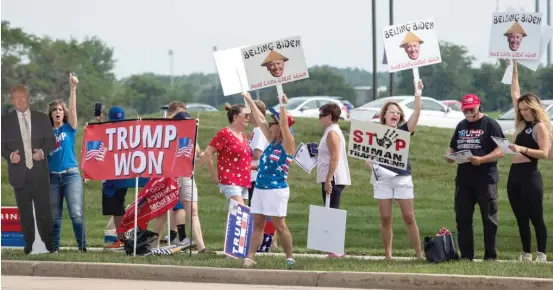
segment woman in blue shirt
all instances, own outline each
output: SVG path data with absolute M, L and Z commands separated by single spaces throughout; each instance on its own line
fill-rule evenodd
M 254 222 L 253 232 L 250 239 L 250 244 L 247 258 L 244 261 L 244 266 L 250 267 L 256 264 L 253 258 L 262 242 L 265 223 L 269 216 L 277 232 L 286 255 L 285 265 L 289 268 L 296 266 L 293 257 L 292 236 L 286 225 L 285 221 L 289 196 L 289 188 L 287 182 L 288 170 L 292 163 L 295 146 L 295 142 L 290 129 L 294 122 L 294 118 L 287 112 L 286 107 L 287 100 L 286 95 L 282 96 L 282 102 L 279 113 L 272 108 L 269 109 L 272 114 L 270 123 L 267 123 L 265 115 L 260 112 L 249 93 L 245 92 L 243 95 L 245 100 L 249 105 L 252 111 L 252 117 L 265 136 L 269 143 L 259 161 L 257 177 L 254 192 L 256 198 L 252 200 L 250 212 L 253 216 Z M 283 118 L 280 116 L 288 116 Z
M 76 94 L 78 79 L 70 74 L 69 78 L 70 88 L 69 109 L 62 100 L 54 100 L 49 104 L 48 113 L 53 128 L 53 132 L 56 137 L 56 145 L 54 150 L 49 154 L 48 158 L 50 174 L 51 209 L 53 224 L 53 249 L 58 251 L 61 232 L 63 209 L 63 200 L 65 197 L 69 214 L 72 221 L 74 234 L 80 251 L 86 252 L 86 243 L 83 216 L 83 185 L 74 148 L 77 129 Z

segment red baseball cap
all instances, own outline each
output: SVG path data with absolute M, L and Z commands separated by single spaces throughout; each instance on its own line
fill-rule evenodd
M 274 116 L 276 121 L 278 121 L 280 120 L 280 116 L 279 112 L 278 112 L 272 107 L 270 107 L 269 110 L 273 115 Z M 288 126 L 291 127 L 295 122 L 295 120 L 293 116 L 288 112 L 287 111 L 288 122 Z
M 477 95 L 472 94 L 468 94 L 464 96 L 463 97 L 461 102 L 462 102 L 461 110 L 470 109 L 478 106 L 479 104 L 480 106 L 480 100 Z

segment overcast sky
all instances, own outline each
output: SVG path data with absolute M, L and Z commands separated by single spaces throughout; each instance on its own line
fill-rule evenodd
M 371 0 L 318 1 L 314 0 L 155 0 L 1 0 L 1 18 L 11 22 L 12 27 L 19 27 L 33 34 L 65 39 L 72 37 L 82 40 L 86 36 L 96 35 L 115 50 L 116 67 L 115 72 L 118 78 L 145 72 L 169 74 L 170 70 L 168 49 L 174 49 L 174 75 L 196 72 L 215 72 L 215 67 L 211 47 L 216 46 L 220 49 L 256 44 L 297 35 L 301 36 L 308 65 L 330 65 L 340 67 L 358 67 L 372 71 L 372 37 Z M 496 10 L 497 0 L 395 0 L 394 23 L 434 18 L 439 39 L 467 46 L 470 53 L 476 57 L 478 63 L 495 60 L 487 59 L 491 13 Z M 389 24 L 388 0 L 377 0 L 377 47 L 379 71 L 387 71 L 387 67 L 382 65 L 383 47 L 380 29 Z M 499 9 L 503 10 L 510 6 L 528 12 L 535 12 L 535 0 L 499 0 Z M 540 0 L 540 10 L 545 13 L 546 0 Z

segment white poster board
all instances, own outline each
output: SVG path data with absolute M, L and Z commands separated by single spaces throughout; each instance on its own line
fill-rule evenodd
M 314 167 L 318 165 L 318 159 L 315 157 L 311 157 L 308 147 L 303 143 L 300 143 L 297 148 L 294 157 L 294 161 L 305 171 L 310 174 L 310 173 Z
M 348 156 L 364 160 L 371 160 L 371 162 L 396 168 L 405 170 L 407 168 L 410 140 L 410 134 L 409 132 L 375 123 L 356 120 L 351 120 L 349 141 L 348 146 Z
M 243 48 L 241 49 L 242 59 L 245 69 L 248 85 L 247 90 L 255 90 L 273 86 L 308 78 L 309 76 L 301 39 L 299 36 L 278 40 Z
M 409 22 L 407 23 L 389 26 L 382 29 L 382 33 L 385 49 L 386 59 L 390 73 L 434 64 L 441 63 L 441 55 L 434 20 L 431 18 L 426 20 Z
M 344 254 L 346 223 L 347 211 L 343 210 L 320 206 L 310 205 L 310 210 L 308 227 L 307 248 L 320 251 L 338 254 Z M 330 198 L 327 195 L 327 205 Z
M 227 96 L 242 93 L 245 89 L 247 92 L 248 84 L 245 69 L 242 61 L 240 49 L 247 46 L 243 46 L 241 47 L 228 49 L 214 52 L 214 57 L 224 96 Z
M 489 58 L 515 59 L 534 60 L 539 60 L 540 47 L 542 31 L 542 13 L 512 12 L 494 12 L 491 21 L 491 30 L 489 48 Z

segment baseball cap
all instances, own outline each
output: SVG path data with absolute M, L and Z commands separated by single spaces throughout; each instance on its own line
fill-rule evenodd
M 280 119 L 280 114 L 272 107 L 270 107 L 269 110 L 274 116 L 277 121 L 281 120 Z M 291 127 L 295 122 L 295 120 L 292 115 L 288 112 L 287 114 L 288 120 L 288 126 Z
M 179 112 L 173 116 L 173 119 L 191 119 L 191 117 L 189 113 L 185 112 Z
M 122 120 L 126 117 L 124 117 L 124 112 L 123 108 L 118 106 L 113 106 L 109 111 L 109 120 L 112 121 L 117 121 Z
M 480 100 L 476 95 L 472 94 L 468 94 L 464 96 L 463 95 L 461 110 L 470 109 L 478 106 L 479 104 L 480 106 Z

